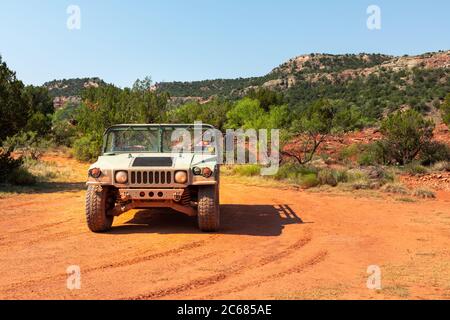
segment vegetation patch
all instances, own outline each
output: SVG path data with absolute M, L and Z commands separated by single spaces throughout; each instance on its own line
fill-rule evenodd
M 337 172 L 331 169 L 326 168 L 321 170 L 320 170 L 317 177 L 321 185 L 328 185 L 334 187 L 338 185 L 338 176 Z
M 408 189 L 403 185 L 399 183 L 388 183 L 381 188 L 381 191 L 388 193 L 397 194 L 406 195 L 410 193 Z
M 425 174 L 429 172 L 427 168 L 424 166 L 414 162 L 409 164 L 404 167 L 404 171 L 412 175 L 421 175 Z
M 432 168 L 432 171 L 436 171 L 440 172 L 442 171 L 446 171 L 450 172 L 450 161 L 442 161 L 435 163 Z
M 258 165 L 237 165 L 232 167 L 232 174 L 249 177 L 256 176 L 260 175 L 261 169 L 262 168 Z
M 436 195 L 434 191 L 424 188 L 418 188 L 413 191 L 413 195 L 416 197 L 418 197 L 426 199 L 432 199 L 436 198 Z

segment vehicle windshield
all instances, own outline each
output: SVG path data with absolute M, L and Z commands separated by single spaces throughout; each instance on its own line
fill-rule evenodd
M 139 127 L 131 126 L 129 127 L 118 127 L 109 130 L 105 138 L 104 153 L 133 153 L 137 152 L 144 153 L 157 153 L 161 152 L 168 153 L 174 152 L 185 153 L 202 152 L 215 153 L 215 148 L 214 137 L 210 138 L 208 134 L 204 134 L 210 127 L 204 127 L 200 134 L 194 135 L 194 127 L 173 127 L 169 126 L 155 127 Z
M 156 128 L 134 128 L 130 127 L 128 128 L 116 128 L 109 131 L 106 137 L 106 140 L 104 152 L 109 153 L 136 152 L 159 152 L 159 130 Z

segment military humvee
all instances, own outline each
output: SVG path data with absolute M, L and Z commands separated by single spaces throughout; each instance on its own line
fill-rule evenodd
M 190 216 L 197 216 L 199 229 L 206 232 L 216 231 L 219 227 L 219 167 L 214 138 L 204 139 L 205 133 L 215 130 L 211 125 L 202 125 L 199 135 L 194 134 L 194 125 L 172 125 L 168 124 L 148 125 L 124 125 L 114 125 L 105 131 L 102 154 L 95 163 L 90 166 L 88 173 L 86 204 L 86 216 L 89 229 L 94 232 L 103 232 L 111 229 L 114 217 L 133 209 L 144 209 L 160 207 L 173 209 Z

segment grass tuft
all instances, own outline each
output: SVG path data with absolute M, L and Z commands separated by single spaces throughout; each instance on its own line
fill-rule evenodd
M 409 194 L 409 190 L 403 185 L 399 183 L 386 183 L 381 189 L 381 191 L 388 193 L 398 194 L 405 195 Z
M 436 193 L 431 190 L 424 188 L 419 188 L 414 190 L 413 195 L 416 197 L 418 197 L 426 199 L 432 199 L 436 198 Z

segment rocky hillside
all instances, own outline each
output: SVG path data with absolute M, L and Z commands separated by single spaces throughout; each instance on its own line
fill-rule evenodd
M 168 92 L 172 98 L 172 103 L 178 105 L 191 101 L 205 103 L 216 97 L 236 99 L 246 95 L 252 89 L 264 88 L 283 92 L 291 105 L 306 104 L 319 98 L 342 99 L 357 105 L 370 117 L 378 117 L 384 113 L 407 106 L 423 111 L 434 111 L 450 90 L 449 72 L 450 68 L 450 50 L 412 56 L 398 57 L 380 54 L 345 54 L 341 55 L 321 54 L 302 55 L 289 60 L 274 69 L 266 75 L 260 77 L 229 79 L 221 79 L 187 82 L 161 82 L 154 85 L 151 90 Z M 105 85 L 104 81 L 98 78 L 73 79 L 55 80 L 44 84 L 54 98 L 55 107 L 59 108 L 68 102 L 77 103 L 84 88 Z
M 207 99 L 213 96 L 243 96 L 249 89 L 261 87 L 272 89 L 287 90 L 296 86 L 303 81 L 316 82 L 320 79 L 327 79 L 333 83 L 350 80 L 359 77 L 367 78 L 371 75 L 378 75 L 388 72 L 392 74 L 415 69 L 431 70 L 435 69 L 444 70 L 447 74 L 450 67 L 450 50 L 416 56 L 409 56 L 397 57 L 380 54 L 347 54 L 343 55 L 317 54 L 302 55 L 291 59 L 273 70 L 265 76 L 252 78 L 224 79 L 210 80 L 191 82 L 166 82 L 158 83 L 154 86 L 154 90 L 166 91 L 177 99 L 187 99 L 200 100 Z M 448 78 L 442 80 L 448 81 Z
M 53 97 L 63 96 L 67 97 L 72 96 L 81 96 L 81 91 L 85 88 L 92 87 L 96 87 L 107 84 L 102 80 L 98 78 L 94 77 L 95 78 L 77 78 L 71 79 L 55 80 L 47 82 L 42 85 L 47 88 Z
M 43 84 L 49 91 L 54 100 L 54 105 L 57 110 L 62 107 L 67 103 L 79 103 L 82 90 L 89 87 L 96 87 L 107 84 L 104 81 L 98 78 L 94 77 L 95 78 L 81 78 L 57 80 L 50 81 Z

